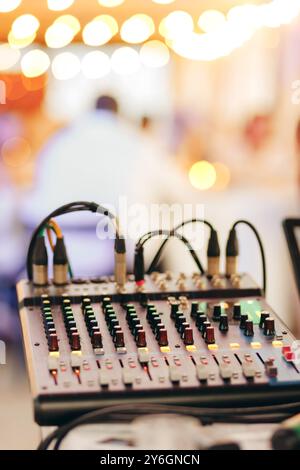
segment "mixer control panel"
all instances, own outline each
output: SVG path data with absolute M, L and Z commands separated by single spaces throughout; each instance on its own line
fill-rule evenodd
M 260 290 L 248 276 L 242 275 L 230 279 L 223 275 L 212 279 L 196 274 L 192 276 L 154 273 L 146 278 L 143 288 L 138 289 L 130 277 L 122 291 L 116 288 L 112 277 L 87 280 L 76 280 L 64 287 L 34 287 L 27 281 L 22 281 L 17 285 L 23 334 L 32 391 L 35 399 L 35 414 L 37 423 L 45 425 L 59 424 L 79 414 L 107 405 L 131 401 L 142 402 L 213 404 L 232 403 L 247 404 L 295 400 L 300 391 L 300 370 L 296 363 L 293 348 L 294 337 L 265 301 Z

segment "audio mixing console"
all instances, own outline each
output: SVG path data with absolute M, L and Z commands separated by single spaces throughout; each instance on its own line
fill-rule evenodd
M 103 278 L 87 280 L 76 279 L 62 287 L 51 283 L 43 287 L 34 286 L 30 281 L 21 281 L 18 286 L 18 294 L 25 347 L 32 391 L 34 396 L 36 421 L 43 425 L 59 424 L 83 413 L 111 404 L 147 402 L 202 405 L 232 405 L 283 403 L 297 400 L 300 392 L 300 374 L 292 350 L 293 336 L 264 300 L 261 290 L 247 275 L 224 276 L 217 275 L 210 279 L 197 273 L 190 277 L 170 273 L 160 274 L 155 272 L 146 277 L 142 288 L 137 287 L 133 276 L 129 276 L 121 291 L 117 288 L 113 278 Z
M 31 387 L 34 398 L 36 421 L 42 425 L 55 425 L 65 423 L 88 412 L 101 409 L 108 405 L 122 404 L 141 408 L 141 404 L 171 404 L 217 408 L 223 406 L 229 408 L 268 405 L 273 413 L 273 405 L 296 403 L 300 392 L 300 374 L 295 339 L 289 330 L 267 304 L 264 298 L 266 286 L 266 262 L 262 243 L 258 232 L 250 222 L 243 220 L 236 221 L 230 230 L 226 248 L 226 274 L 220 274 L 220 250 L 217 232 L 207 220 L 192 219 L 184 222 L 170 231 L 158 230 L 145 234 L 136 244 L 133 275 L 128 275 L 126 269 L 126 243 L 119 230 L 119 224 L 114 215 L 98 204 L 87 202 L 74 202 L 58 208 L 42 221 L 33 234 L 27 256 L 27 280 L 20 281 L 17 288 L 24 343 Z M 115 232 L 115 276 L 92 279 L 76 279 L 73 274 L 61 229 L 53 217 L 85 210 L 100 213 L 113 224 Z M 263 274 L 263 287 L 258 287 L 247 274 L 238 274 L 237 263 L 239 248 L 236 230 L 239 224 L 247 225 L 254 232 L 260 248 Z M 157 272 L 156 267 L 165 245 L 170 237 L 175 237 L 185 244 L 197 267 L 197 271 L 192 275 Z M 179 231 L 187 224 L 201 223 L 211 230 L 207 251 L 207 267 L 205 271 L 197 254 L 188 241 Z M 145 275 L 144 246 L 154 236 L 163 236 L 164 240 Z M 46 231 L 53 254 L 53 279 L 49 279 L 49 258 L 46 242 Z M 54 231 L 56 243 L 51 239 Z

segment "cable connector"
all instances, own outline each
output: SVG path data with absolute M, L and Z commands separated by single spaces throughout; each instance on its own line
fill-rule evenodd
M 66 285 L 68 282 L 68 259 L 65 245 L 63 236 L 62 238 L 58 238 L 54 249 L 53 262 L 53 280 L 55 285 Z
M 226 276 L 230 277 L 231 276 L 237 274 L 237 267 L 239 251 L 239 247 L 238 240 L 235 228 L 234 228 L 230 230 L 229 235 L 227 242 L 226 249 Z
M 45 241 L 45 236 L 39 236 L 36 241 L 33 254 L 33 263 L 32 267 L 33 269 L 33 284 L 37 286 L 46 286 L 48 283 L 48 256 Z
M 142 245 L 137 245 L 135 249 L 134 266 L 134 271 L 135 281 L 137 285 L 138 286 L 139 286 L 143 285 L 145 281 L 144 278 L 145 273 L 144 258 L 144 249 Z
M 208 244 L 207 253 L 207 276 L 209 277 L 213 277 L 214 275 L 218 275 L 220 272 L 220 248 L 219 244 L 218 237 L 216 230 L 212 229 L 211 232 Z
M 126 283 L 127 276 L 126 257 L 126 244 L 124 238 L 120 237 L 115 240 L 115 281 L 118 287 L 123 288 Z

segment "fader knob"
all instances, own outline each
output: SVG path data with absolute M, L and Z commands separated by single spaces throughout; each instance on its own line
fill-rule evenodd
M 219 321 L 220 319 L 221 314 L 222 312 L 221 305 L 215 305 L 213 308 L 213 320 L 215 321 Z
M 259 327 L 262 328 L 264 328 L 266 319 L 270 316 L 269 312 L 263 311 L 262 313 L 261 311 L 260 320 Z
M 55 333 L 49 335 L 49 351 L 52 352 L 58 351 L 59 347 L 58 346 L 58 341 L 57 334 Z
M 202 334 L 203 338 L 206 338 L 206 332 L 207 328 L 211 327 L 211 323 L 209 321 L 205 321 L 204 323 L 203 321 L 202 330 Z
M 188 322 L 182 322 L 181 326 L 180 324 L 179 332 L 181 335 L 183 339 L 183 337 L 184 333 L 187 328 L 190 328 L 190 326 Z
M 220 318 L 219 329 L 222 332 L 227 332 L 229 328 L 228 322 L 228 318 L 227 314 L 222 314 Z
M 267 318 L 266 319 L 264 325 L 264 335 L 267 336 L 274 336 L 275 334 L 275 321 L 273 318 L 269 317 Z
M 190 329 L 189 327 L 184 330 L 183 339 L 183 341 L 185 345 L 193 345 L 194 343 L 193 335 L 193 331 L 191 327 Z
M 170 315 L 172 319 L 175 319 L 177 312 L 178 312 L 180 303 L 178 302 L 173 302 L 171 305 L 171 313 Z
M 246 325 L 246 321 L 248 320 L 248 315 L 246 314 L 242 314 L 240 318 L 240 329 L 245 329 Z
M 72 332 L 70 340 L 71 345 L 71 349 L 75 351 L 80 350 L 80 337 L 78 332 Z
M 250 337 L 254 336 L 253 320 L 246 320 L 245 324 L 245 328 L 244 332 L 245 336 Z
M 123 348 L 125 345 L 124 337 L 124 333 L 121 331 L 117 331 L 115 335 L 115 346 L 118 348 Z
M 233 309 L 233 319 L 236 320 L 240 320 L 241 316 L 241 305 L 239 303 L 235 303 L 237 304 L 234 304 Z
M 197 315 L 196 321 L 196 325 L 198 328 L 201 333 L 203 329 L 203 323 L 207 321 L 207 317 L 206 316 L 203 312 L 199 312 L 201 313 Z
M 197 314 L 199 306 L 198 302 L 192 302 L 191 307 L 191 317 L 194 318 L 198 315 Z
M 179 330 L 182 324 L 182 323 L 186 322 L 186 319 L 183 313 L 178 314 L 180 313 L 178 312 L 177 316 L 176 314 L 175 325 L 176 329 Z
M 162 329 L 158 331 L 157 338 L 159 346 L 168 346 L 168 334 L 166 329 Z
M 93 348 L 98 349 L 96 348 L 101 348 L 103 347 L 102 340 L 102 336 L 100 332 L 98 331 L 94 331 L 92 335 L 92 344 Z
M 215 342 L 215 340 L 214 327 L 210 326 L 206 328 L 205 338 L 205 342 L 208 344 L 214 344 Z
M 146 334 L 144 330 L 141 330 L 137 332 L 136 342 L 137 346 L 137 347 L 142 348 L 147 346 L 146 338 Z

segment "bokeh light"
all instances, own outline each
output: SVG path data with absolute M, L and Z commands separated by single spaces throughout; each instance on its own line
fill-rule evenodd
M 61 11 L 66 9 L 73 5 L 74 1 L 75 0 L 47 0 L 48 8 L 53 11 Z
M 20 137 L 14 137 L 5 141 L 1 149 L 1 156 L 6 166 L 16 168 L 26 164 L 30 160 L 32 152 L 29 142 L 25 139 Z
M 153 41 L 146 42 L 141 48 L 140 52 L 140 56 L 142 63 L 146 66 L 155 68 L 162 67 L 168 64 L 170 59 L 170 53 L 168 48 L 163 42 L 156 40 L 151 40 Z
M 155 25 L 153 20 L 150 16 L 143 14 L 135 14 L 124 22 L 121 29 L 121 36 L 122 40 L 129 43 L 136 44 L 146 41 L 149 37 L 153 35 L 155 31 Z
M 72 28 L 66 24 L 61 22 L 55 22 L 48 28 L 45 34 L 45 42 L 49 48 L 61 48 L 66 46 L 71 43 L 74 37 L 74 33 Z
M 15 19 L 15 20 L 12 25 L 12 30 L 13 36 L 17 39 L 21 39 L 30 37 L 34 34 L 36 33 L 39 28 L 40 24 L 39 20 L 33 15 L 29 14 L 24 14 Z
M 30 78 L 37 77 L 45 73 L 48 69 L 50 65 L 50 60 L 48 55 L 44 51 L 36 49 L 26 53 L 23 57 L 21 61 L 21 66 L 22 72 L 25 76 Z
M 213 165 L 215 169 L 216 173 L 216 181 L 214 185 L 214 189 L 221 191 L 227 189 L 230 183 L 231 177 L 231 173 L 229 168 L 224 164 L 220 162 L 215 162 Z
M 9 45 L 13 48 L 21 49 L 27 47 L 35 41 L 36 35 L 35 33 L 32 35 L 28 37 L 20 39 L 17 39 L 14 35 L 12 31 L 10 31 L 8 35 L 8 41 Z
M 100 46 L 105 44 L 110 41 L 113 36 L 118 33 L 118 24 L 116 20 L 112 16 L 108 15 L 100 15 L 94 19 L 94 20 L 87 24 L 83 30 L 83 40 L 86 45 L 93 46 Z
M 124 3 L 125 0 L 98 0 L 98 3 L 102 6 L 106 7 L 111 8 L 118 6 Z
M 79 59 L 75 54 L 68 52 L 58 54 L 53 60 L 52 65 L 52 72 L 55 78 L 59 80 L 66 80 L 71 79 L 78 75 L 81 69 L 81 63 Z
M 22 1 L 23 0 L 0 0 L 0 12 L 3 13 L 9 12 L 14 10 L 18 8 Z
M 60 23 L 64 24 L 68 26 L 72 29 L 74 36 L 80 32 L 81 26 L 79 20 L 75 16 L 68 14 L 64 15 L 62 15 L 57 18 L 54 23 Z
M 103 77 L 109 73 L 111 68 L 110 61 L 109 57 L 104 52 L 98 51 L 91 51 L 84 56 L 81 66 L 84 76 L 89 79 L 98 79 Z
M 130 75 L 136 73 L 139 69 L 141 64 L 139 55 L 137 51 L 129 47 L 124 46 L 119 48 L 115 50 L 111 58 L 111 63 L 113 71 L 121 75 Z
M 0 46 L 0 70 L 2 71 L 7 70 L 11 68 L 17 64 L 21 56 L 21 52 L 17 49 L 13 49 L 8 45 L 10 44 L 3 44 L 1 45 Z
M 174 11 L 163 19 L 160 24 L 159 29 L 160 34 L 167 39 L 173 39 L 177 37 L 181 37 L 186 34 L 188 34 L 192 32 L 194 28 L 194 24 L 193 19 L 189 13 L 182 11 Z
M 198 22 L 198 26 L 203 30 L 201 31 L 207 32 L 207 33 L 216 31 L 223 27 L 226 22 L 226 20 L 225 15 L 221 12 L 217 10 L 205 10 L 200 16 Z
M 214 186 L 217 177 L 215 168 L 212 164 L 208 162 L 203 160 L 204 161 L 199 161 L 193 164 L 189 172 L 189 178 L 191 185 L 195 188 L 199 190 L 206 190 L 210 189 Z

